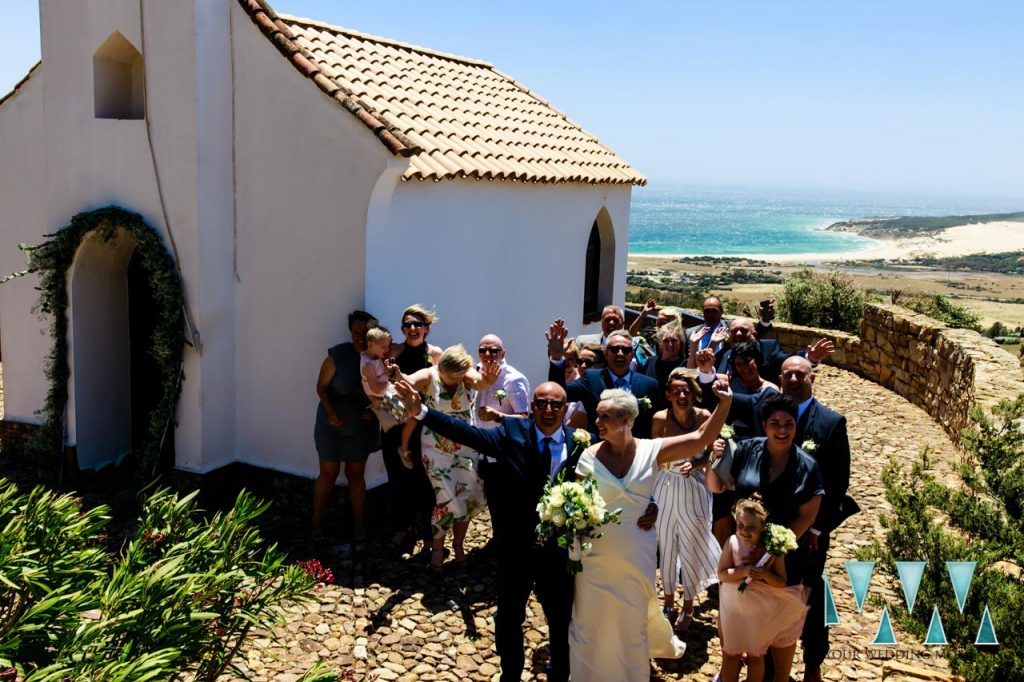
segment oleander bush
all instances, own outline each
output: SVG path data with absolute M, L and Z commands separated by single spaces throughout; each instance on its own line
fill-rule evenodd
M 885 530 L 884 544 L 877 542 L 864 556 L 878 559 L 883 570 L 896 577 L 895 561 L 924 561 L 928 563 L 912 615 L 902 605 L 890 604 L 891 611 L 911 634 L 924 641 L 934 605 L 939 608 L 949 645 L 940 650 L 949 660 L 953 671 L 972 680 L 998 682 L 1023 679 L 1024 673 L 1024 608 L 1024 517 L 1024 394 L 1013 401 L 1002 401 L 989 415 L 977 408 L 972 414 L 975 425 L 963 432 L 964 458 L 955 468 L 962 485 L 950 488 L 937 480 L 932 471 L 929 451 L 924 451 L 908 471 L 894 460 L 883 472 L 887 498 L 892 507 L 892 515 L 881 519 Z M 945 561 L 978 561 L 963 613 L 959 613 Z M 990 612 L 999 646 L 974 645 L 986 605 Z
M 810 269 L 803 269 L 790 276 L 784 283 L 782 292 L 778 299 L 779 314 L 782 320 L 799 325 L 844 331 L 854 334 L 858 333 L 866 301 L 866 294 L 855 286 L 852 277 L 834 269 L 823 273 Z
M 136 533 L 120 552 L 110 552 L 100 541 L 108 510 L 103 507 L 83 511 L 75 498 L 38 489 L 20 495 L 11 483 L 0 480 L 0 670 L 14 668 L 26 681 L 91 680 L 117 681 L 194 679 L 213 680 L 232 667 L 232 661 L 253 631 L 268 630 L 283 619 L 282 607 L 312 600 L 310 592 L 317 580 L 332 580 L 329 570 L 287 564 L 285 555 L 274 546 L 266 547 L 253 521 L 269 507 L 243 490 L 229 511 L 207 515 L 195 505 L 195 493 L 182 498 L 165 490 L 153 493 L 143 503 Z

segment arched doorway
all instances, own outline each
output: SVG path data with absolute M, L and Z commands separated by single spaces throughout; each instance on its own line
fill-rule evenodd
M 153 291 L 132 237 L 126 230 L 118 230 L 112 239 L 103 240 L 95 235 L 85 235 L 69 271 L 69 360 L 70 364 L 69 441 L 75 445 L 79 469 L 95 470 L 111 464 L 120 464 L 130 453 L 141 451 L 149 426 L 149 416 L 159 400 L 159 368 L 150 349 L 156 318 Z
M 134 453 L 139 477 L 144 480 L 173 462 L 173 421 L 180 389 L 184 340 L 184 301 L 179 272 L 161 237 L 138 215 L 113 206 L 77 214 L 65 227 L 48 236 L 47 241 L 35 247 L 24 247 L 29 255 L 29 273 L 38 274 L 39 310 L 52 316 L 51 332 L 54 345 L 44 370 L 51 384 L 40 413 L 44 422 L 29 448 L 45 467 L 54 465 L 64 444 L 75 444 L 80 469 L 98 469 Z

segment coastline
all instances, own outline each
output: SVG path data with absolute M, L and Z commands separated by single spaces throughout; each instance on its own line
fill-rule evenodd
M 738 260 L 758 260 L 772 263 L 795 264 L 822 264 L 847 261 L 890 260 L 908 259 L 925 255 L 937 257 L 961 256 L 982 253 L 994 253 L 1024 250 L 1024 222 L 994 222 L 982 224 L 970 224 L 951 227 L 926 236 L 898 239 L 874 240 L 877 246 L 851 251 L 824 253 L 769 254 L 652 254 L 629 253 L 628 258 L 647 259 L 672 259 L 688 257 L 727 258 Z

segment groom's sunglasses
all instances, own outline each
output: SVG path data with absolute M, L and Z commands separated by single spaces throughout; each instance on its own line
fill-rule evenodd
M 548 408 L 552 409 L 553 411 L 557 411 L 566 405 L 565 401 L 535 398 L 532 403 L 536 409 L 543 411 Z

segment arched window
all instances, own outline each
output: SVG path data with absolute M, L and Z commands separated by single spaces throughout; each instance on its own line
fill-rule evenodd
M 144 96 L 144 64 L 142 55 L 121 33 L 114 31 L 94 55 L 94 96 L 95 118 L 112 119 L 143 119 L 145 115 Z
M 588 324 L 599 320 L 604 306 L 614 303 L 615 247 L 615 235 L 610 216 L 606 208 L 602 208 L 593 223 L 589 235 L 585 256 L 583 310 L 583 323 Z
M 600 291 L 601 259 L 601 240 L 599 227 L 596 219 L 590 233 L 586 251 L 583 311 L 583 320 L 585 324 L 600 320 L 601 316 Z

